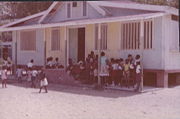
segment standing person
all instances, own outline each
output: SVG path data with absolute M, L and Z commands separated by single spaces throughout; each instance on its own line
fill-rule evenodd
M 129 73 L 130 75 L 129 69 L 130 65 L 128 61 L 128 59 L 125 60 L 124 69 L 124 76 L 126 83 L 126 87 L 130 88 L 129 87 Z
M 141 59 L 140 60 L 140 55 L 138 55 L 140 54 L 136 55 L 134 64 L 136 67 L 138 61 L 139 63 Z
M 100 63 L 100 76 L 102 80 L 105 80 L 105 77 L 109 76 L 108 75 L 107 62 L 107 57 L 106 57 L 104 52 L 101 52 Z
M 36 88 L 35 81 L 38 73 L 37 70 L 32 70 L 31 85 L 32 88 Z
M 44 88 L 46 93 L 48 93 L 47 89 L 48 83 L 47 79 L 44 72 L 42 70 L 41 75 L 40 84 L 40 88 L 39 93 L 41 93 L 42 88 Z
M 90 56 L 90 61 L 91 63 L 95 61 L 94 60 L 96 59 L 96 57 L 93 51 L 91 51 Z
M 7 80 L 6 82 L 7 78 L 7 70 L 5 66 L 3 66 L 3 69 L 1 74 L 2 84 L 2 88 L 5 88 L 3 87 L 7 88 L 6 83 L 7 85 Z
M 136 71 L 136 80 L 137 86 L 135 90 L 133 91 L 137 91 L 135 92 L 140 91 L 141 77 L 141 72 L 142 74 L 141 69 L 140 62 L 137 62 Z
M 22 82 L 22 70 L 21 66 L 17 66 L 17 70 L 16 73 L 19 84 L 20 83 Z
M 118 60 L 116 58 L 112 63 L 112 76 L 114 83 L 115 86 L 119 85 L 118 84 Z
M 122 83 L 123 73 L 124 68 L 123 65 L 124 65 L 123 60 L 121 57 L 118 62 L 118 77 L 117 75 L 118 80 L 118 84 L 119 84 L 119 82 L 122 87 L 121 81 Z
M 29 63 L 27 65 L 28 68 L 32 68 L 34 64 L 34 60 L 32 58 Z
M 129 63 L 134 63 L 134 60 L 132 55 L 130 54 L 129 54 L 127 59 Z
M 27 84 L 28 86 L 31 81 L 32 79 L 32 69 L 30 68 L 28 68 L 27 75 Z

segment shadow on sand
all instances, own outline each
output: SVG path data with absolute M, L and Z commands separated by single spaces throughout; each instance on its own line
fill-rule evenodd
M 51 93 L 51 91 L 56 91 L 58 92 L 65 93 L 69 93 L 77 95 L 83 95 L 92 96 L 101 97 L 112 98 L 127 97 L 137 95 L 141 93 L 138 93 L 127 91 L 112 90 L 106 89 L 96 89 L 92 87 L 94 86 L 90 86 L 84 85 L 78 86 L 57 84 L 50 83 L 48 86 L 48 91 L 50 91 L 49 93 Z M 29 89 L 31 84 L 26 82 L 18 83 L 17 80 L 12 80 L 14 81 L 8 82 L 8 85 L 12 85 L 14 86 L 21 87 Z M 37 89 L 37 92 L 32 92 L 32 94 L 39 94 L 38 91 L 39 93 L 39 88 L 35 88 Z M 42 90 L 42 93 L 44 93 L 44 90 Z

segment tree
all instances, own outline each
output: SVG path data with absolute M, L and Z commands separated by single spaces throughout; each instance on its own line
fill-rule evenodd
M 179 0 L 133 0 L 133 1 L 141 3 L 148 4 L 161 5 L 167 5 L 173 7 L 179 8 Z
M 24 17 L 30 15 L 37 13 L 44 10 L 48 9 L 48 7 L 53 3 L 51 2 L 5 2 L 1 3 L 2 8 L 1 6 L 0 9 L 3 13 L 0 13 L 2 17 L 3 16 L 1 19 L 16 19 Z M 5 13 L 7 14 L 4 14 Z

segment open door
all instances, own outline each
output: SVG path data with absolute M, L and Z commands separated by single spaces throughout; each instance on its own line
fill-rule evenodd
M 85 60 L 85 28 L 73 28 L 69 29 L 69 58 L 71 58 L 74 62 L 83 61 Z
M 78 61 L 84 61 L 85 59 L 85 28 L 78 28 Z

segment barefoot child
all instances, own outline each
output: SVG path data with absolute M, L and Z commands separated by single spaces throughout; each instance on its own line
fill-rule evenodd
M 46 76 L 45 78 L 45 73 L 43 71 L 41 72 L 42 74 L 41 73 L 42 76 L 40 80 L 40 88 L 39 93 L 41 93 L 41 89 L 44 88 L 46 93 L 48 93 L 47 88 L 48 82 Z
M 19 83 L 22 83 L 22 70 L 21 66 L 17 66 L 17 71 L 16 72 L 17 78 Z
M 1 74 L 2 82 L 2 88 L 5 88 L 3 87 L 8 88 L 6 86 L 7 74 L 7 70 L 5 66 L 4 66 Z

